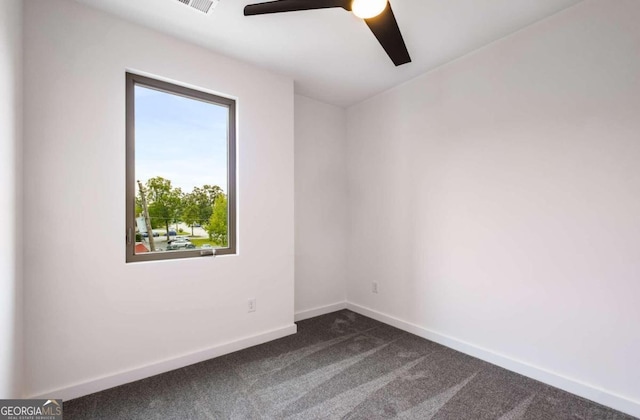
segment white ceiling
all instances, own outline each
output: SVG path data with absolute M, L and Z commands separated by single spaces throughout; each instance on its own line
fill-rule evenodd
M 395 67 L 364 22 L 343 9 L 327 9 L 245 17 L 242 12 L 245 5 L 262 1 L 240 0 L 221 0 L 213 12 L 208 15 L 198 12 L 176 0 L 76 0 L 126 19 L 205 47 L 222 54 L 292 77 L 295 81 L 296 93 L 340 106 L 349 106 L 481 47 L 583 0 L 390 0 L 413 62 L 399 67 Z

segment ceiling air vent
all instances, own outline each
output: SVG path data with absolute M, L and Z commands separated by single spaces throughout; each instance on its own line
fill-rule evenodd
M 178 0 L 178 1 L 195 9 L 201 12 L 206 14 L 213 10 L 217 4 L 219 0 Z

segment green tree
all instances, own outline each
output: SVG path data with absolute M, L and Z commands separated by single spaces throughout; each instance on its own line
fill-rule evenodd
M 135 199 L 135 213 L 136 217 L 137 217 L 143 214 L 143 210 L 141 202 L 141 198 L 138 194 Z
M 205 185 L 201 188 L 195 187 L 191 193 L 186 195 L 184 201 L 184 207 L 182 215 L 183 221 L 192 227 L 192 236 L 193 234 L 193 224 L 198 223 L 203 225 L 207 225 L 211 217 L 216 199 L 223 194 L 222 189 L 218 186 Z
M 182 213 L 182 219 L 187 225 L 191 226 L 192 231 L 190 235 L 194 236 L 193 225 L 200 222 L 200 211 L 197 200 L 193 193 L 187 194 L 184 198 L 184 205 Z
M 172 188 L 171 181 L 160 177 L 155 177 L 147 180 L 147 192 L 148 210 L 151 221 L 152 227 L 164 226 L 166 230 L 167 238 L 169 240 L 169 223 L 178 222 L 183 205 L 183 194 L 180 188 Z
M 207 228 L 211 240 L 216 241 L 220 246 L 228 246 L 228 239 L 227 220 L 228 218 L 227 201 L 226 195 L 220 194 L 216 199 L 212 209 L 212 213 Z
M 215 185 L 211 186 L 209 185 L 205 185 L 200 189 L 196 188 L 193 190 L 198 190 L 199 194 L 201 194 L 198 202 L 199 204 L 200 216 L 199 222 L 202 224 L 208 224 L 212 214 L 214 206 L 218 197 L 224 196 L 224 192 L 219 186 Z

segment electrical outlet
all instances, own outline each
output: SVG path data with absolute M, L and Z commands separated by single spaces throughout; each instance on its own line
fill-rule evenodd
M 252 298 L 248 300 L 248 312 L 255 312 L 256 310 L 256 299 L 254 298 Z
M 377 294 L 378 292 L 378 286 L 377 282 L 372 282 L 372 293 Z

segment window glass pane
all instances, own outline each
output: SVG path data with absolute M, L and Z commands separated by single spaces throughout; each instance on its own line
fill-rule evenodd
M 135 84 L 135 221 L 136 237 L 135 254 L 168 252 L 212 248 L 227 248 L 229 239 L 227 198 L 229 114 L 228 107 L 157 90 Z

